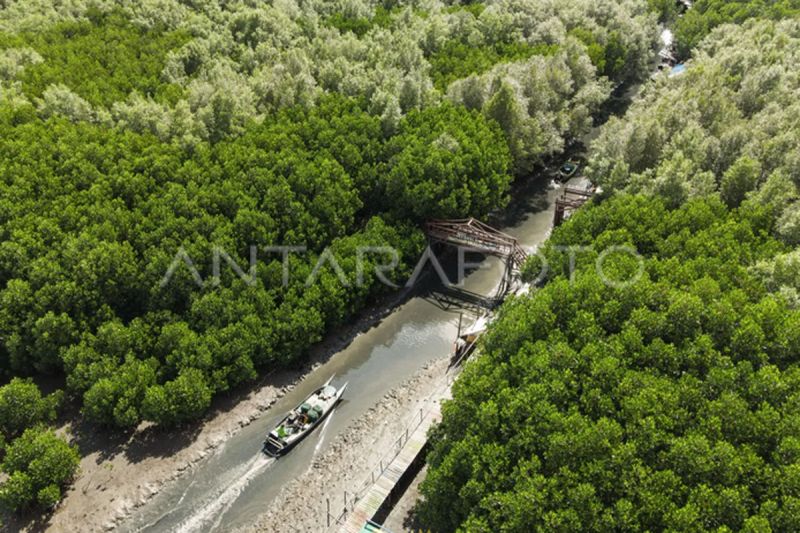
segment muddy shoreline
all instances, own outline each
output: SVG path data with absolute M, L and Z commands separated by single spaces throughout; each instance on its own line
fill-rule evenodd
M 231 437 L 264 415 L 273 405 L 317 368 L 348 346 L 358 337 L 374 328 L 415 295 L 427 276 L 415 287 L 384 295 L 369 307 L 358 313 L 353 321 L 328 334 L 325 339 L 310 349 L 308 357 L 300 368 L 280 370 L 267 374 L 254 383 L 215 399 L 210 414 L 202 420 L 177 431 L 164 431 L 144 425 L 131 434 L 123 436 L 107 435 L 75 418 L 62 426 L 61 431 L 69 432 L 80 448 L 82 457 L 78 477 L 55 512 L 50 517 L 6 524 L 11 530 L 34 531 L 74 531 L 77 526 L 82 531 L 111 531 L 127 521 L 135 511 L 150 501 L 169 484 L 191 473 Z M 539 210 L 544 206 L 532 206 L 527 203 L 543 185 L 539 179 L 528 179 L 515 182 L 512 189 L 512 201 L 505 211 L 503 221 L 507 224 L 526 213 Z M 348 426 L 344 439 L 353 428 Z
M 241 532 L 268 531 L 275 533 L 294 533 L 298 531 L 326 531 L 335 529 L 333 517 L 328 527 L 327 506 L 329 500 L 332 516 L 338 516 L 343 512 L 345 498 L 352 502 L 353 491 L 361 487 L 381 460 L 385 458 L 403 431 L 414 422 L 419 412 L 446 396 L 445 375 L 450 359 L 446 357 L 426 364 L 410 379 L 389 391 L 374 405 L 336 437 L 326 451 L 315 458 L 304 473 L 286 485 L 254 523 L 235 531 Z
M 160 430 L 148 424 L 141 425 L 136 431 L 123 435 L 106 434 L 76 417 L 63 424 L 58 431 L 70 435 L 81 451 L 81 463 L 77 477 L 54 512 L 46 517 L 24 517 L 4 523 L 2 530 L 35 532 L 42 531 L 72 532 L 78 528 L 82 531 L 111 531 L 128 519 L 134 511 L 147 503 L 167 485 L 188 474 L 215 451 L 229 438 L 258 419 L 308 375 L 350 344 L 356 338 L 376 326 L 413 295 L 413 288 L 381 296 L 375 303 L 358 314 L 355 320 L 328 334 L 325 339 L 310 349 L 308 357 L 300 368 L 274 371 L 263 376 L 256 382 L 214 399 L 210 415 L 177 431 Z

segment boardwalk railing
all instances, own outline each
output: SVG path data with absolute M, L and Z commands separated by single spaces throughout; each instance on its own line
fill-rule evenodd
M 359 532 L 365 524 L 373 518 L 389 496 L 391 491 L 425 445 L 428 429 L 440 418 L 440 401 L 447 397 L 452 380 L 452 374 L 448 368 L 441 384 L 424 400 L 428 405 L 419 409 L 401 432 L 391 447 L 379 460 L 355 491 L 345 493 L 343 500 L 345 505 L 341 513 L 335 515 L 331 513 L 329 502 L 327 523 L 329 531 Z
M 517 239 L 486 224 L 474 218 L 466 219 L 432 220 L 425 223 L 425 232 L 430 242 L 470 248 L 468 250 L 498 257 L 504 260 L 506 265 L 506 270 L 498 289 L 497 298 L 502 298 L 511 285 L 512 281 L 519 273 L 520 269 L 528 256 L 526 251 L 521 247 Z

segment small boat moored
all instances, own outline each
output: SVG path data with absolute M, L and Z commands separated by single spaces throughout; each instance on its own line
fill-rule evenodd
M 459 333 L 453 347 L 453 352 L 451 358 L 451 367 L 460 364 L 474 349 L 480 336 L 485 332 L 492 318 L 491 314 L 485 314 L 478 317 L 473 324 L 464 331 Z
M 289 451 L 315 428 L 333 409 L 341 398 L 346 388 L 347 384 L 338 389 L 330 384 L 333 379 L 333 375 L 325 384 L 314 392 L 302 403 L 287 414 L 275 428 L 268 433 L 263 446 L 263 451 L 274 458 L 283 455 Z

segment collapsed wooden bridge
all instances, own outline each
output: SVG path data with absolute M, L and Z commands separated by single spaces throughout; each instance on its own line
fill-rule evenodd
M 505 261 L 506 271 L 498 291 L 498 295 L 505 294 L 514 276 L 518 275 L 520 268 L 527 258 L 527 254 L 515 238 L 492 227 L 474 218 L 466 219 L 438 220 L 431 220 L 425 224 L 425 231 L 430 242 L 466 248 L 470 251 L 498 257 Z
M 580 207 L 588 201 L 595 193 L 595 187 L 584 189 L 569 187 L 565 187 L 561 195 L 556 199 L 553 223 L 553 227 L 559 226 L 572 212 Z

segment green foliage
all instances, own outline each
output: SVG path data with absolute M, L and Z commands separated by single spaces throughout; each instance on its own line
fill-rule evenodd
M 7 441 L 21 434 L 24 430 L 37 424 L 53 422 L 56 416 L 56 410 L 60 403 L 63 395 L 59 392 L 43 397 L 39 389 L 32 381 L 15 378 L 0 388 L 0 432 Z
M 526 59 L 534 55 L 553 55 L 558 49 L 557 45 L 540 44 L 535 46 L 522 42 L 499 42 L 492 45 L 474 46 L 457 39 L 447 42 L 428 58 L 431 64 L 431 75 L 435 86 L 444 92 L 450 83 L 456 80 L 467 77 L 472 74 L 481 74 L 487 71 L 496 64 L 504 62 L 512 62 Z
M 608 191 L 619 190 L 659 194 L 675 207 L 690 198 L 718 194 L 730 207 L 751 205 L 767 206 L 775 216 L 774 231 L 788 243 L 800 243 L 800 208 L 797 203 L 800 180 L 800 128 L 798 98 L 800 94 L 795 57 L 800 49 L 800 23 L 796 20 L 776 22 L 751 20 L 740 26 L 729 25 L 718 29 L 702 44 L 685 73 L 672 79 L 664 76 L 651 83 L 623 117 L 610 119 L 593 143 L 586 175 Z
M 381 28 L 385 28 L 389 26 L 392 20 L 392 15 L 399 11 L 398 7 L 388 9 L 383 6 L 378 5 L 371 17 L 364 17 L 352 16 L 342 12 L 335 12 L 326 19 L 326 24 L 336 28 L 342 33 L 351 32 L 359 37 L 363 37 L 368 31 L 375 27 Z
M 90 104 L 107 106 L 117 101 L 123 100 L 133 91 L 160 100 L 173 102 L 182 95 L 182 88 L 164 83 L 160 78 L 168 52 L 179 47 L 188 41 L 188 33 L 179 31 L 166 31 L 162 28 L 142 29 L 133 26 L 122 12 L 90 12 L 88 20 L 79 22 L 64 22 L 51 27 L 15 35 L 0 34 L 0 50 L 28 47 L 38 53 L 42 60 L 36 64 L 26 67 L 19 76 L 24 94 L 32 98 L 41 98 L 49 86 L 58 84 L 66 86 Z
M 212 390 L 208 385 L 202 371 L 189 367 L 174 380 L 167 382 L 163 385 L 156 385 L 147 389 L 143 402 L 142 408 L 144 417 L 157 423 L 167 425 L 173 425 L 188 420 L 196 419 L 204 413 L 210 404 L 212 395 Z
M 765 1 L 759 0 L 699 0 L 692 3 L 692 8 L 682 17 L 677 20 L 675 26 L 675 34 L 678 53 L 682 57 L 688 57 L 703 39 L 707 35 L 716 27 L 728 23 L 740 24 L 751 18 L 766 18 L 776 20 L 796 17 L 800 12 L 800 1 L 796 0 Z
M 343 33 L 347 32 L 351 32 L 360 37 L 367 33 L 373 26 L 373 23 L 371 19 L 364 17 L 353 18 L 341 13 L 335 13 L 327 19 L 326 23 Z
M 589 59 L 569 31 L 582 27 L 603 47 L 614 41 L 628 62 L 615 81 L 640 78 L 648 72 L 656 23 L 645 0 L 579 0 L 569 3 L 533 3 L 517 0 L 490 3 L 426 4 L 369 1 L 280 3 L 229 2 L 221 7 L 214 3 L 143 0 L 136 2 L 95 2 L 88 0 L 49 4 L 36 0 L 18 0 L 0 11 L 0 28 L 5 31 L 0 43 L 0 82 L 4 100 L 17 106 L 27 102 L 35 104 L 42 116 L 64 115 L 75 121 L 93 121 L 152 134 L 191 147 L 205 140 L 217 141 L 244 133 L 250 122 L 262 122 L 278 110 L 297 105 L 311 106 L 327 92 L 366 98 L 370 113 L 380 118 L 385 132 L 393 132 L 405 112 L 438 104 L 441 91 L 458 79 L 502 65 L 519 63 L 538 54 L 568 48 L 576 63 Z M 596 81 L 597 73 L 569 72 L 577 89 Z M 594 97 L 568 95 L 579 106 L 594 104 Z M 546 97 L 548 108 L 559 104 Z
M 759 262 L 751 269 L 770 291 L 779 293 L 786 299 L 790 306 L 796 309 L 800 307 L 800 249 L 796 249 L 789 253 L 780 254 L 772 258 Z
M 567 138 L 588 130 L 592 123 L 591 114 L 607 96 L 608 82 L 595 79 L 595 69 L 588 59 L 573 54 L 581 45 L 574 43 L 570 50 L 562 49 L 552 56 L 534 56 L 523 62 L 499 64 L 481 76 L 474 76 L 452 83 L 448 90 L 449 99 L 470 109 L 481 110 L 484 116 L 497 122 L 505 134 L 512 155 L 514 175 L 526 178 L 546 156 L 562 152 Z
M 51 484 L 39 490 L 36 496 L 37 504 L 41 507 L 47 509 L 53 508 L 61 499 L 61 492 L 58 486 L 54 484 Z
M 659 22 L 672 24 L 678 18 L 679 10 L 679 3 L 674 0 L 648 0 L 647 2 L 651 10 L 659 15 Z
M 142 361 L 129 357 L 122 365 L 114 369 L 113 374 L 107 377 L 102 377 L 92 384 L 83 396 L 83 413 L 91 420 L 101 424 L 129 427 L 134 426 L 141 420 L 140 408 L 146 392 L 155 382 L 158 362 L 153 359 Z
M 720 188 L 720 193 L 723 200 L 730 208 L 738 207 L 745 198 L 747 194 L 756 188 L 761 176 L 761 168 L 759 162 L 746 156 L 743 156 L 727 169 L 723 176 Z
M 626 51 L 619 33 L 615 31 L 610 32 L 607 37 L 607 41 L 605 45 L 601 44 L 590 31 L 583 28 L 575 28 L 570 33 L 586 45 L 588 54 L 599 73 L 613 79 L 619 79 L 630 65 L 626 60 Z
M 560 152 L 569 136 L 585 132 L 611 87 L 592 64 L 586 46 L 569 33 L 580 28 L 605 50 L 603 60 L 618 81 L 642 75 L 655 25 L 644 0 L 535 4 L 517 1 L 489 4 L 411 6 L 358 0 L 345 4 L 215 3 L 162 1 L 46 3 L 24 0 L 0 8 L 0 355 L 2 376 L 64 373 L 68 392 L 88 419 L 107 426 L 134 427 L 145 419 L 174 425 L 202 415 L 214 395 L 255 378 L 259 372 L 296 362 L 309 346 L 387 289 L 368 271 L 366 284 L 352 284 L 360 275 L 354 259 L 360 246 L 393 246 L 402 252 L 394 282 L 423 244 L 417 223 L 433 216 L 481 216 L 504 204 L 512 173 L 525 174 L 547 155 Z M 291 280 L 284 287 L 282 257 L 263 249 L 273 244 L 306 245 L 309 253 L 289 258 Z M 252 244 L 257 247 L 257 269 L 247 275 Z M 375 254 L 366 266 L 379 267 L 386 258 Z M 630 63 L 624 73 L 614 66 L 622 56 Z M 55 492 L 47 488 L 41 500 L 53 501 Z M 434 80 L 450 99 L 444 105 Z
M 465 12 L 469 13 L 474 17 L 478 18 L 486 8 L 486 3 L 479 1 L 468 1 L 463 3 L 461 2 L 455 3 L 446 8 L 447 13 L 454 13 Z
M 0 503 L 7 511 L 18 512 L 35 505 L 41 508 L 50 508 L 61 499 L 61 489 L 73 478 L 79 463 L 79 454 L 76 446 L 71 446 L 51 430 L 32 428 L 27 430 L 7 447 L 2 469 L 9 477 L 0 487 Z
M 293 363 L 331 327 L 342 323 L 387 288 L 378 282 L 372 266 L 386 263 L 386 257 L 370 256 L 364 268 L 364 283 L 356 287 L 358 246 L 393 246 L 399 250 L 399 264 L 393 275 L 402 276 L 421 247 L 419 231 L 407 223 L 445 212 L 458 216 L 486 212 L 502 202 L 509 183 L 507 149 L 498 130 L 479 115 L 452 106 L 411 115 L 400 123 L 402 139 L 385 141 L 380 119 L 367 113 L 359 101 L 331 96 L 311 108 L 298 106 L 278 112 L 269 123 L 253 124 L 239 138 L 183 149 L 148 135 L 56 118 L 8 117 L 0 125 L 3 174 L 0 235 L 0 368 L 8 376 L 65 372 L 68 394 L 82 401 L 82 411 L 89 420 L 112 427 L 134 427 L 145 419 L 173 425 L 201 416 L 215 394 L 255 378 L 259 372 Z M 307 288 L 305 283 L 328 244 L 350 286 L 325 267 Z M 308 246 L 307 254 L 291 254 L 289 284 L 284 288 L 282 257 L 263 248 L 280 244 Z M 429 152 L 427 143 L 447 133 L 461 144 L 456 151 Z M 413 202 L 407 187 L 431 192 L 413 211 L 399 211 L 397 201 Z M 250 246 L 257 246 L 255 278 L 240 279 L 231 263 L 248 275 Z M 469 194 L 465 202 L 454 202 L 455 186 Z M 200 287 L 182 257 L 191 261 L 203 283 Z M 395 179 L 396 197 L 387 195 L 388 175 Z M 428 174 L 409 173 L 421 164 L 432 167 Z M 161 284 L 171 266 L 172 276 Z
M 800 312 L 788 310 L 784 301 L 769 294 L 748 268 L 786 248 L 765 232 L 772 223 L 765 208 L 729 210 L 717 199 L 697 199 L 671 211 L 659 198 L 619 195 L 598 204 L 590 204 L 557 229 L 542 250 L 552 270 L 546 287 L 506 302 L 483 341 L 483 353 L 466 367 L 453 389 L 453 399 L 444 404 L 442 424 L 433 431 L 428 474 L 421 488 L 420 521 L 435 531 L 530 531 L 560 529 L 572 531 L 726 529 L 792 529 L 797 526 L 793 486 L 797 419 L 796 400 L 800 395 Z M 637 260 L 628 254 L 608 255 L 601 262 L 603 276 L 632 281 L 624 287 L 610 287 L 596 271 L 600 252 L 610 245 L 630 245 L 643 254 L 644 272 L 636 281 Z M 562 247 L 592 245 L 590 250 L 576 253 L 574 277 L 570 282 L 570 253 Z
M 388 142 L 389 168 L 385 175 L 386 194 L 391 198 L 396 214 L 422 221 L 428 218 L 450 218 L 464 212 L 480 217 L 506 201 L 505 193 L 510 183 L 510 155 L 499 128 L 486 120 L 478 113 L 464 108 L 446 104 L 420 112 L 412 112 L 401 125 L 400 132 Z

